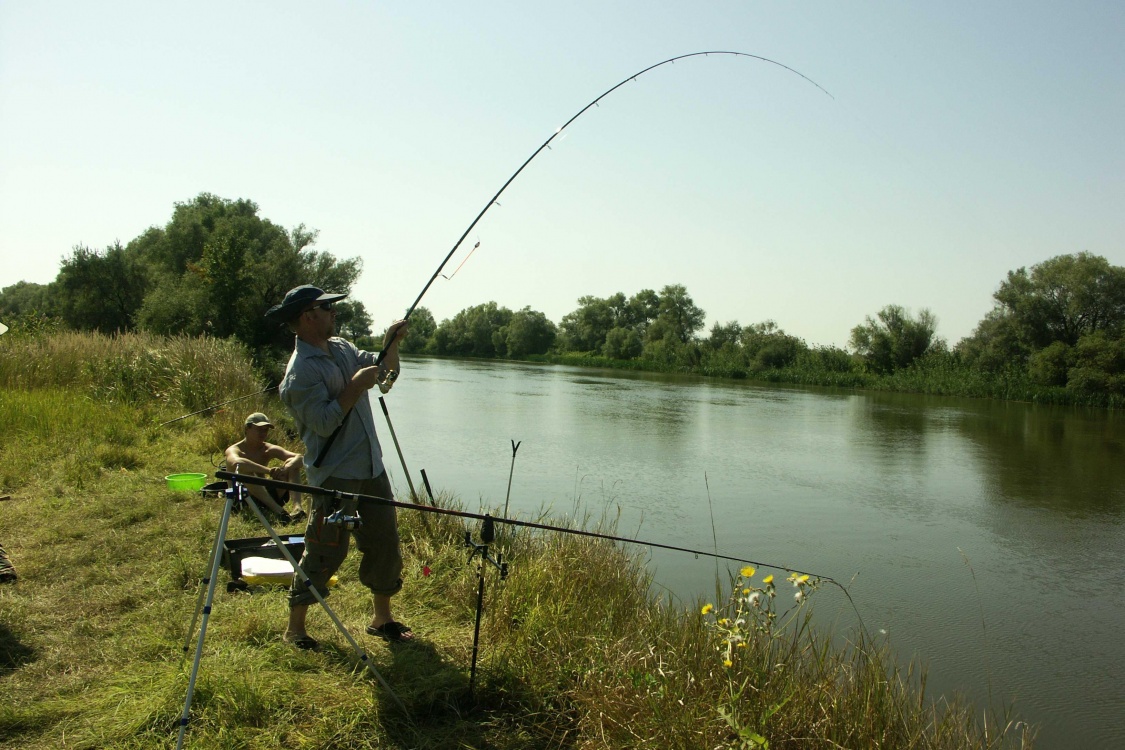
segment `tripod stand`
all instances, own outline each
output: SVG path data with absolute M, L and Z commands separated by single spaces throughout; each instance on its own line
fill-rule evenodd
M 493 558 L 489 552 L 489 546 L 495 539 L 493 518 L 487 514 L 483 518 L 480 534 L 482 544 L 473 543 L 471 532 L 465 531 L 465 543 L 470 549 L 468 563 L 472 560 L 474 556 L 480 554 L 480 561 L 478 565 L 478 582 L 475 623 L 469 686 L 469 696 L 472 697 L 475 683 L 479 645 L 479 638 L 483 607 L 483 602 L 485 586 L 485 562 L 489 563 L 498 569 L 501 581 L 507 578 L 508 570 L 508 563 L 504 562 L 502 553 Z
M 317 588 L 313 585 L 293 555 L 283 542 L 247 488 L 233 477 L 223 494 L 225 499 L 224 507 L 209 562 L 207 576 L 203 581 L 205 588 L 201 589 L 196 608 L 184 648 L 185 657 L 190 648 L 191 638 L 202 613 L 202 620 L 196 641 L 195 652 L 182 714 L 178 724 L 179 728 L 176 749 L 182 749 L 190 717 L 190 709 L 198 674 L 207 627 L 212 608 L 218 570 L 230 517 L 236 501 L 245 502 L 257 517 L 278 549 L 293 567 L 295 575 L 301 576 L 309 590 L 353 649 L 360 661 L 383 686 L 405 714 L 407 709 L 372 663 L 367 654 L 348 631 Z M 344 523 L 360 523 L 357 517 L 344 516 L 338 521 Z

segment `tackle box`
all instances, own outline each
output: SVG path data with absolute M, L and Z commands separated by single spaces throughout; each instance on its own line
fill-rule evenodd
M 224 541 L 221 559 L 221 564 L 229 570 L 232 581 L 239 581 L 242 576 L 241 560 L 251 557 L 260 557 L 276 559 L 285 559 L 284 555 L 280 549 L 270 537 L 258 537 L 243 539 L 229 539 Z M 304 550 L 304 535 L 282 535 L 278 536 L 295 559 L 299 561 Z

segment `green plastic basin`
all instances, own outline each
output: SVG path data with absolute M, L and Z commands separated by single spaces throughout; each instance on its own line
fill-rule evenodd
M 202 473 L 180 473 L 168 475 L 165 478 L 168 487 L 173 490 L 178 490 L 197 491 L 203 487 L 206 482 L 207 475 Z

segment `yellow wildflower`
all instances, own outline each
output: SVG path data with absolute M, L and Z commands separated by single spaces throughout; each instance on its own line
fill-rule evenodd
M 701 615 L 706 615 L 710 613 L 714 608 L 712 604 L 708 603 L 703 606 L 701 610 Z
M 733 664 L 733 663 L 730 659 L 726 659 L 723 663 L 725 667 L 730 668 Z
M 774 576 L 771 574 L 766 576 L 763 580 L 764 585 L 765 584 L 769 584 L 773 582 Z
M 749 588 L 745 588 L 741 591 L 743 595 L 749 595 L 751 591 L 751 589 Z
M 754 567 L 747 565 L 741 569 L 740 574 L 745 578 L 750 578 L 754 575 L 756 571 Z

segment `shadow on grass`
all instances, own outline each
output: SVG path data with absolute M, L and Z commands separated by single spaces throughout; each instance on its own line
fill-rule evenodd
M 35 651 L 21 642 L 16 634 L 11 631 L 5 624 L 0 623 L 0 679 L 6 674 L 36 659 Z
M 475 688 L 471 694 L 469 688 L 470 664 L 453 663 L 431 643 L 420 638 L 411 642 L 388 645 L 392 661 L 380 671 L 408 711 L 405 716 L 389 696 L 383 701 L 379 719 L 384 732 L 395 748 L 431 748 L 468 747 L 497 750 L 514 747 L 512 739 L 548 736 L 546 742 L 534 741 L 536 747 L 566 748 L 574 746 L 570 740 L 559 741 L 575 734 L 570 732 L 557 732 L 558 726 L 537 726 L 528 722 L 524 707 L 536 703 L 532 691 L 510 673 L 495 674 L 479 669 Z M 347 658 L 352 654 L 341 651 L 340 658 Z

